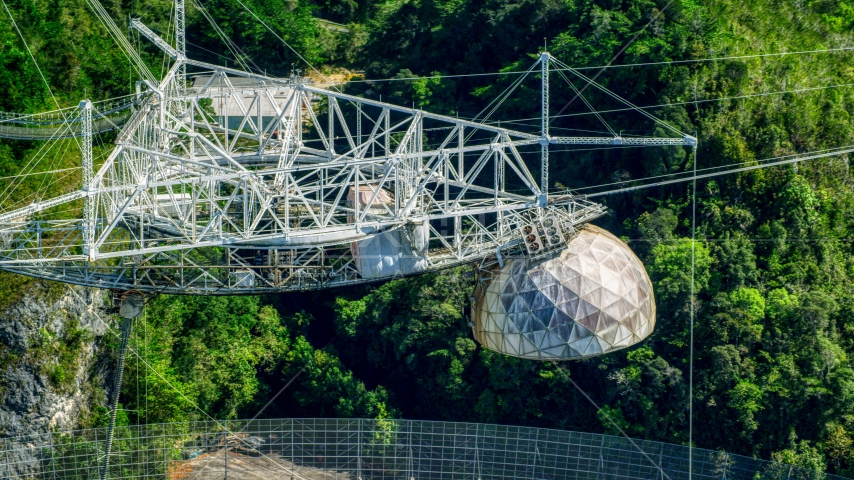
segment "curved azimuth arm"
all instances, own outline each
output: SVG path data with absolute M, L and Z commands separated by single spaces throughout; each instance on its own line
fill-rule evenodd
M 131 25 L 177 60 L 159 85 L 143 81 L 135 112 L 117 138 L 115 148 L 92 175 L 85 188 L 0 215 L 0 269 L 85 285 L 145 291 L 216 294 L 269 292 L 344 285 L 421 272 L 481 260 L 489 256 L 522 254 L 520 227 L 552 218 L 568 240 L 580 225 L 605 213 L 605 207 L 577 196 L 546 197 L 547 176 L 537 181 L 529 166 L 542 166 L 540 151 L 553 144 L 602 145 L 690 145 L 689 138 L 560 137 L 524 132 L 349 95 L 308 85 L 303 78 L 273 78 L 187 59 L 135 19 Z M 187 86 L 182 85 L 184 67 L 203 69 Z M 86 216 L 73 213 L 84 198 Z

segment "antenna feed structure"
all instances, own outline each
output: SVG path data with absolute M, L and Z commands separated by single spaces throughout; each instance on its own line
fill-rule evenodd
M 641 146 L 696 145 L 696 139 L 681 133 L 659 138 L 610 135 L 563 136 L 550 134 L 549 75 L 582 75 L 545 51 L 499 98 L 507 98 L 524 79 L 541 84 L 541 122 L 530 128 L 491 124 L 486 118 L 474 121 L 342 93 L 308 77 L 295 64 L 284 78 L 196 60 L 185 55 L 182 0 L 176 3 L 176 41 L 172 45 L 134 17 L 128 25 L 174 60 L 162 80 L 144 79 L 136 85 L 135 106 L 109 155 L 96 166 L 92 157 L 92 117 L 101 117 L 87 100 L 80 103 L 83 128 L 83 180 L 79 188 L 0 213 L 0 229 L 11 237 L 0 245 L 0 269 L 32 276 L 124 292 L 209 295 L 259 294 L 347 286 L 436 271 L 457 265 L 478 263 L 520 238 L 518 227 L 550 215 L 557 208 L 565 212 L 566 240 L 586 223 L 605 214 L 605 207 L 579 195 L 549 196 L 550 150 L 565 151 L 565 146 Z M 142 310 L 128 293 L 116 305 L 124 318 L 135 319 Z M 66 213 L 82 200 L 84 209 L 75 219 Z M 593 81 L 590 88 L 605 89 Z

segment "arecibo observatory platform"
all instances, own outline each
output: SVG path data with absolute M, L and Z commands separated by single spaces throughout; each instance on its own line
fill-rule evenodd
M 174 42 L 169 43 L 138 19 L 130 19 L 129 27 L 160 49 L 171 62 L 162 78 L 154 77 L 98 0 L 86 2 L 141 75 L 134 96 L 38 114 L 4 114 L 0 120 L 0 138 L 40 141 L 76 137 L 82 153 L 80 185 L 21 206 L 12 197 L 0 206 L 0 271 L 111 291 L 120 321 L 120 345 L 114 385 L 120 385 L 130 332 L 146 298 L 158 294 L 241 295 L 320 290 L 402 278 L 469 264 L 476 270 L 471 315 L 472 337 L 486 349 L 532 361 L 572 361 L 603 355 L 643 342 L 656 328 L 655 288 L 643 264 L 622 239 L 591 223 L 608 212 L 596 197 L 703 177 L 696 175 L 586 194 L 549 190 L 549 150 L 561 145 L 607 147 L 685 147 L 696 157 L 697 139 L 627 101 L 543 49 L 489 107 L 489 114 L 475 121 L 343 93 L 331 83 L 314 82 L 297 71 L 284 78 L 196 60 L 187 57 L 184 0 L 174 1 Z M 0 479 L 288 479 L 461 479 L 832 480 L 834 475 L 726 453 L 608 435 L 501 425 L 385 419 L 256 419 L 117 426 L 118 388 L 112 388 L 110 424 L 104 428 L 2 438 Z M 570 77 L 607 96 L 654 127 L 659 136 L 626 135 L 610 129 L 608 136 L 558 136 L 550 130 L 550 78 L 575 88 Z M 508 128 L 487 120 L 523 84 L 539 93 L 540 127 Z M 110 155 L 96 165 L 92 151 L 93 135 L 118 129 Z M 708 177 L 776 164 L 706 173 Z M 799 156 L 798 161 L 830 155 Z

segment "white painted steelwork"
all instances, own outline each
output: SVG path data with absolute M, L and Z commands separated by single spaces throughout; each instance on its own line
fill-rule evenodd
M 188 59 L 184 52 L 182 31 L 174 48 L 136 19 L 130 24 L 175 60 L 162 82 L 140 81 L 136 110 L 118 136 L 114 150 L 79 189 L 0 214 L 0 269 L 65 282 L 113 289 L 198 294 L 237 294 L 326 288 L 440 269 L 520 253 L 518 226 L 551 214 L 560 221 L 563 237 L 569 240 L 580 225 L 605 213 L 605 207 L 580 197 L 548 198 L 548 144 L 693 145 L 693 138 L 552 137 L 548 135 L 548 53 L 541 54 L 543 126 L 540 136 L 317 88 L 300 77 L 275 78 Z M 368 275 L 351 246 L 378 236 L 396 241 L 417 241 L 402 250 L 418 256 L 408 262 L 418 267 L 373 267 Z M 366 202 L 348 202 L 348 191 L 363 192 L 366 187 L 372 193 Z M 204 80 L 185 83 L 185 69 L 201 70 Z M 540 186 L 529 168 L 529 163 L 540 167 Z M 524 146 L 539 147 L 540 155 L 520 152 Z M 386 191 L 392 203 L 375 202 Z M 84 211 L 68 219 L 67 210 L 80 209 Z M 184 13 L 176 3 L 176 15 Z

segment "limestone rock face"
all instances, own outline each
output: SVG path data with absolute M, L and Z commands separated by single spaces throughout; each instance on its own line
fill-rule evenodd
M 0 311 L 0 437 L 5 437 L 2 448 L 16 460 L 0 467 L 0 478 L 25 478 L 40 469 L 37 449 L 28 447 L 40 444 L 39 439 L 53 431 L 78 428 L 80 419 L 91 411 L 94 402 L 103 402 L 103 398 L 93 398 L 97 386 L 104 385 L 112 362 L 102 361 L 98 340 L 107 333 L 107 327 L 95 314 L 106 321 L 109 317 L 105 313 L 95 311 L 104 307 L 104 293 L 96 289 L 64 285 L 12 276 L 6 280 L 20 281 L 22 294 Z M 21 436 L 30 436 L 31 443 Z
M 545 360 L 559 360 L 576 359 L 600 355 L 624 348 L 641 341 L 654 330 L 656 309 L 652 284 L 642 264 L 627 245 L 609 232 L 588 224 L 575 236 L 558 256 L 532 263 L 528 258 L 508 259 L 501 268 L 497 268 L 480 278 L 474 308 L 474 336 L 484 347 L 515 357 Z

